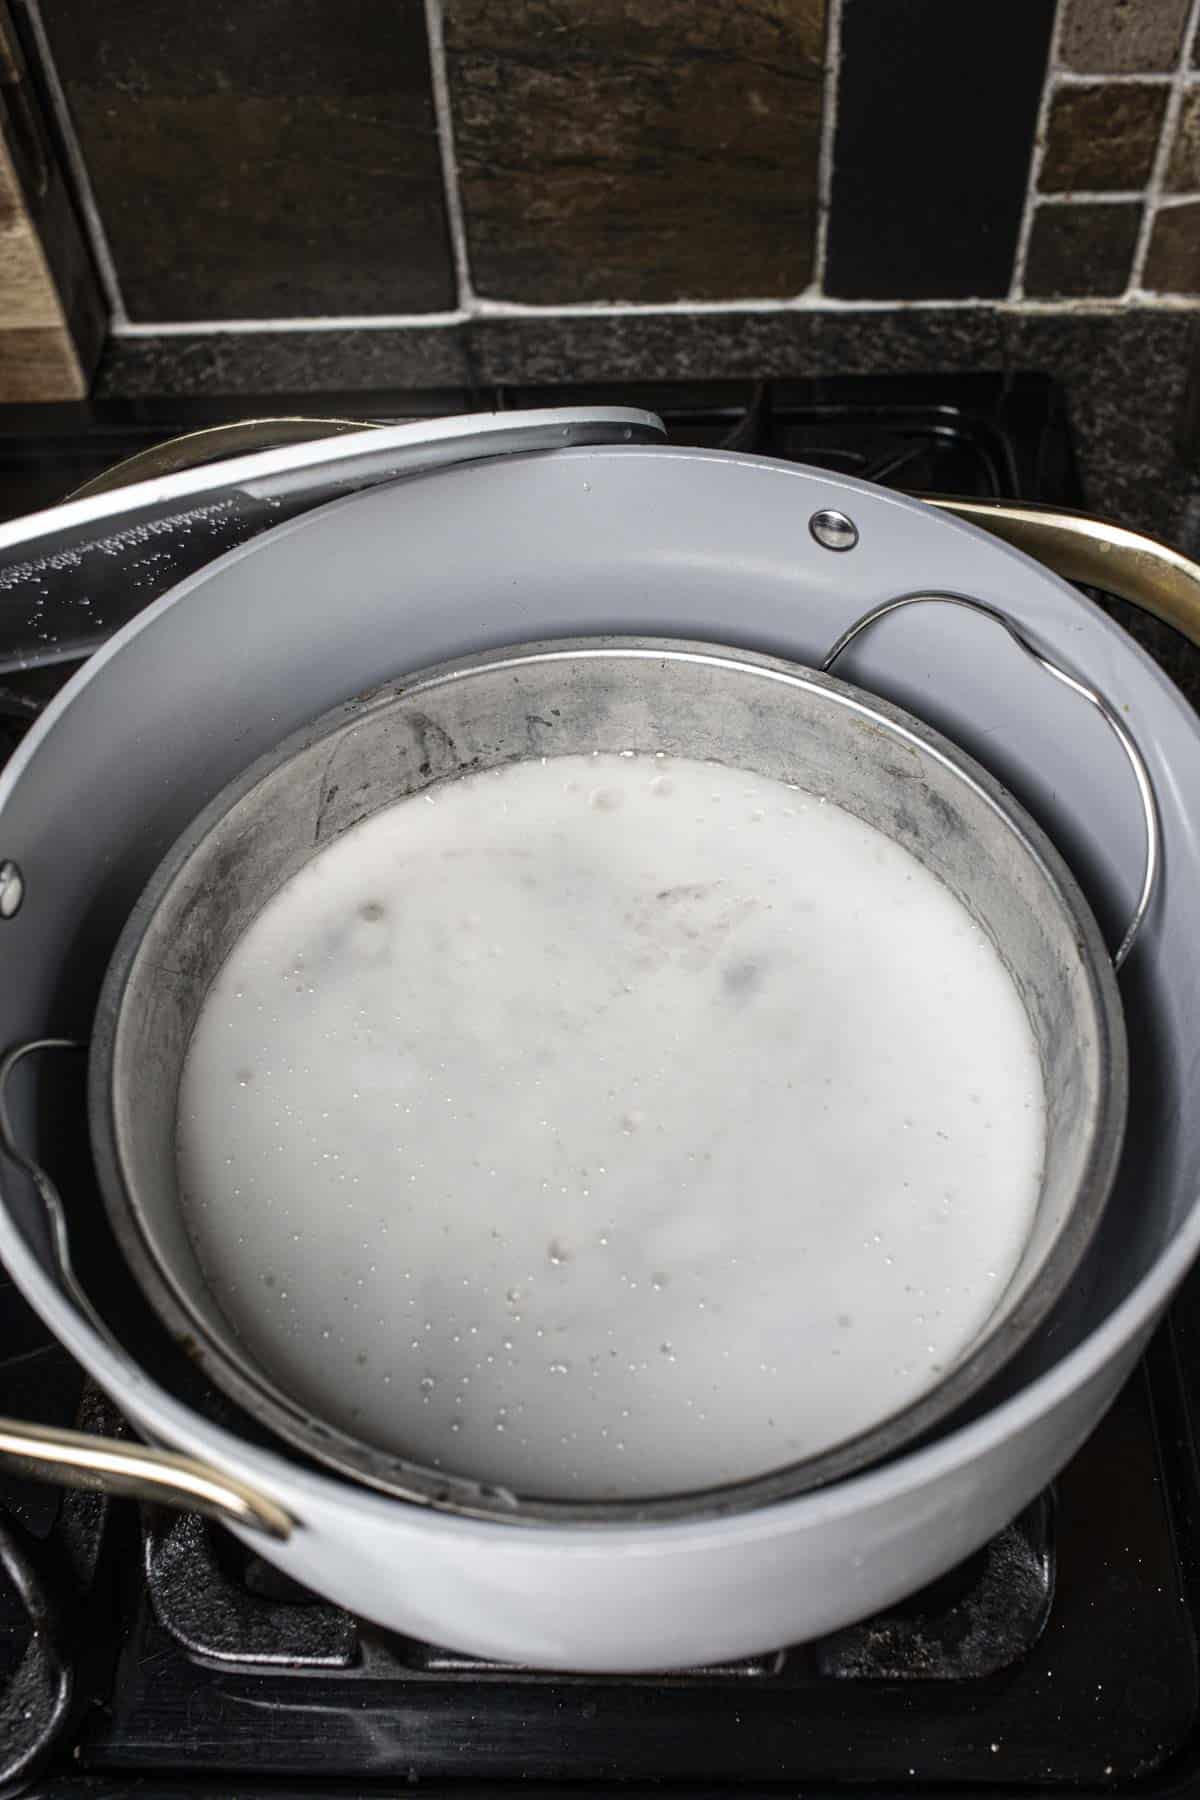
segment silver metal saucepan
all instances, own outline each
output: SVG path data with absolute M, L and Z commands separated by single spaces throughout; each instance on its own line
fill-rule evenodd
M 769 659 L 710 647 L 618 638 L 492 652 L 398 684 L 369 703 L 340 708 L 279 748 L 219 795 L 169 853 L 128 920 L 102 992 L 92 1039 L 91 1126 L 102 1186 L 120 1243 L 162 1319 L 226 1391 L 270 1429 L 315 1458 L 387 1492 L 485 1516 L 577 1522 L 684 1517 L 771 1504 L 887 1456 L 958 1409 L 1030 1337 L 1076 1270 L 1107 1200 L 1123 1137 L 1127 1082 L 1124 1030 L 1112 966 L 1086 902 L 1051 843 L 985 772 L 913 719 L 828 677 Z M 547 1501 L 536 1493 L 499 1492 L 459 1474 L 402 1461 L 314 1416 L 255 1362 L 220 1310 L 185 1225 L 176 1165 L 176 1103 L 184 1056 L 210 983 L 266 901 L 338 836 L 376 811 L 464 775 L 538 756 L 575 755 L 624 749 L 711 761 L 798 785 L 840 805 L 901 844 L 956 894 L 1000 951 L 1033 1025 L 1046 1087 L 1047 1139 L 1039 1202 L 1020 1261 L 980 1336 L 924 1398 L 820 1454 L 733 1487 L 624 1502 Z M 812 1373 L 797 1361 L 790 1379 L 804 1385 Z M 530 720 L 540 721 L 531 752 Z
M 190 517 L 178 583 L 77 674 L 0 779 L 0 1039 L 17 1047 L 5 1066 L 4 1136 L 19 1166 L 4 1176 L 0 1250 L 23 1292 L 156 1448 L 2 1423 L 0 1449 L 49 1477 L 163 1497 L 218 1515 L 300 1579 L 369 1618 L 480 1654 L 561 1668 L 645 1668 L 708 1660 L 831 1629 L 916 1587 L 984 1541 L 1069 1457 L 1112 1396 L 1199 1243 L 1200 1128 L 1181 1105 L 1175 1072 L 1200 1060 L 1200 977 L 1185 954 L 1200 853 L 1187 799 L 1200 769 L 1200 730 L 1185 704 L 1130 641 L 1080 596 L 1020 554 L 916 501 L 769 460 L 657 446 L 655 421 L 619 412 L 558 420 L 530 414 L 532 436 L 498 445 L 498 422 L 456 422 L 423 467 L 417 430 L 262 452 L 78 500 L 0 539 L 0 582 L 16 591 L 59 542 L 122 549 L 148 518 Z M 901 840 L 957 892 L 1002 950 L 1039 1039 L 1051 1124 L 1038 1216 L 1015 1278 L 987 1329 L 933 1393 L 829 1454 L 730 1489 L 587 1507 L 508 1495 L 411 1465 L 331 1430 L 251 1363 L 212 1300 L 181 1226 L 174 1182 L 174 1106 L 181 1056 L 209 979 L 262 903 L 312 852 L 313 791 L 333 751 L 355 771 L 353 813 L 327 809 L 328 832 L 465 767 L 515 756 L 513 689 L 523 742 L 530 711 L 558 718 L 556 750 L 638 746 L 712 758 L 813 786 Z M 92 1145 L 119 1241 L 161 1317 L 258 1428 L 244 1436 L 169 1391 L 132 1357 L 120 1321 L 71 1258 L 79 1201 L 51 1184 L 53 1058 L 28 1055 L 31 1044 L 91 1040 Z M 193 557 L 196 513 L 268 495 L 329 494 L 353 466 L 359 488 L 207 561 Z M 1200 592 L 1200 573 L 1140 540 L 1132 574 L 1115 539 L 1123 589 Z M 416 752 L 416 716 L 442 724 L 443 761 Z M 1124 1155 L 1125 1013 L 1136 1107 Z M 1124 966 L 1122 1006 L 1094 910 Z M 920 772 L 899 797 L 896 752 Z M 1076 520 L 1065 539 L 1086 545 L 1101 528 Z M 854 686 L 818 672 L 841 657 Z

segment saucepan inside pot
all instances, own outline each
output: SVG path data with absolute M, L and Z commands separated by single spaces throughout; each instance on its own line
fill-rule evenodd
M 1097 1226 L 1118 1162 L 1127 1100 L 1124 1028 L 1110 956 L 1073 877 L 1039 828 L 982 768 L 915 719 L 827 675 L 743 651 L 616 638 L 490 652 L 390 686 L 292 737 L 222 792 L 168 854 L 129 921 L 109 971 L 93 1039 L 90 1113 L 101 1179 L 118 1237 L 159 1314 L 222 1388 L 280 1437 L 371 1487 L 476 1514 L 586 1520 L 688 1516 L 760 1506 L 891 1455 L 953 1413 L 1023 1345 L 1068 1284 Z

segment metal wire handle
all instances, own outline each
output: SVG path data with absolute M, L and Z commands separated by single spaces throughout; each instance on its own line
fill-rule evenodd
M 113 1336 L 79 1283 L 72 1263 L 65 1210 L 56 1186 L 46 1171 L 27 1154 L 18 1142 L 8 1107 L 9 1085 L 13 1072 L 26 1057 L 36 1052 L 56 1050 L 82 1052 L 87 1046 L 76 1040 L 64 1038 L 46 1038 L 26 1042 L 7 1052 L 0 1061 L 0 1147 L 13 1163 L 27 1176 L 37 1192 L 48 1225 L 52 1251 L 60 1284 L 89 1323 L 112 1346 Z
M 1011 617 L 986 602 L 947 592 L 933 591 L 899 595 L 874 607 L 843 631 L 819 666 L 826 673 L 857 638 L 889 614 L 912 605 L 928 603 L 950 604 L 985 616 L 1003 628 L 1014 643 L 1049 675 L 1093 706 L 1117 738 L 1132 771 L 1143 810 L 1145 830 L 1145 862 L 1141 889 L 1134 913 L 1112 959 L 1115 971 L 1121 970 L 1151 909 L 1162 863 L 1161 826 L 1156 796 L 1149 770 L 1135 739 L 1105 696 L 1052 661 L 1028 637 Z
M 283 1540 L 290 1536 L 297 1522 L 276 1501 L 194 1457 L 121 1440 L 0 1417 L 0 1458 L 12 1459 L 27 1475 L 79 1488 L 138 1497 L 192 1510 Z M 65 1210 L 53 1178 L 19 1145 L 7 1105 L 12 1073 L 29 1054 L 51 1050 L 81 1051 L 86 1046 L 67 1038 L 46 1038 L 23 1043 L 0 1058 L 0 1149 L 32 1181 L 46 1216 L 58 1279 L 73 1304 L 109 1345 L 117 1342 L 78 1281 L 71 1259 Z

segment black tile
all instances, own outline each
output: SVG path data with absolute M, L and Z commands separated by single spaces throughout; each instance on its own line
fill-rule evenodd
M 1006 295 L 1008 291 L 1023 205 L 1054 10 L 1053 0 L 1022 0 L 1018 6 L 984 8 L 957 0 L 847 0 L 842 27 L 842 51 L 826 288 L 834 296 L 848 298 L 926 298 Z
M 1139 201 L 1113 203 L 1071 203 L 1039 206 L 1034 218 L 1027 257 L 1024 285 L 1027 296 L 1039 298 L 1109 296 L 1123 294 L 1128 284 L 1143 208 Z
M 236 8 L 146 0 L 86 8 L 70 0 L 44 0 L 43 14 L 130 315 L 141 321 L 426 311 L 454 305 L 422 0 L 339 0 L 250 0 Z

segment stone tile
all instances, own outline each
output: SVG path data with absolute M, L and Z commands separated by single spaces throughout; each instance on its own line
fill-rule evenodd
M 176 5 L 175 0 L 123 0 L 120 6 L 79 7 L 70 0 L 47 0 L 42 9 L 130 316 L 142 321 L 438 310 L 455 304 L 421 0 L 339 0 L 248 0 L 240 7 Z
M 917 298 L 1003 296 L 1009 288 L 1023 210 L 1054 12 L 1052 0 L 1025 0 L 998 11 L 967 0 L 845 0 L 826 288 L 843 298 Z
M 445 34 L 458 163 L 474 287 L 485 297 L 525 302 L 646 301 L 789 295 L 805 287 L 814 266 L 825 0 L 582 0 L 572 7 L 561 0 L 446 0 Z
M 1066 67 L 1087 72 L 1162 72 L 1171 69 L 1178 59 L 1189 0 L 1065 0 L 1060 39 L 1060 55 Z
M 1167 99 L 1165 85 L 1103 83 L 1096 86 L 1058 88 L 1052 99 L 1039 184 L 1042 192 L 1140 190 L 1152 171 Z
M 1184 94 L 1164 183 L 1165 190 L 1172 193 L 1200 190 L 1200 87 L 1189 87 Z
M 1025 272 L 1025 291 L 1028 297 L 1046 298 L 1119 295 L 1124 292 L 1128 284 L 1142 213 L 1141 202 L 1043 205 L 1035 212 Z
M 1200 294 L 1200 201 L 1159 210 L 1154 221 L 1142 285 L 1149 291 L 1178 294 Z

